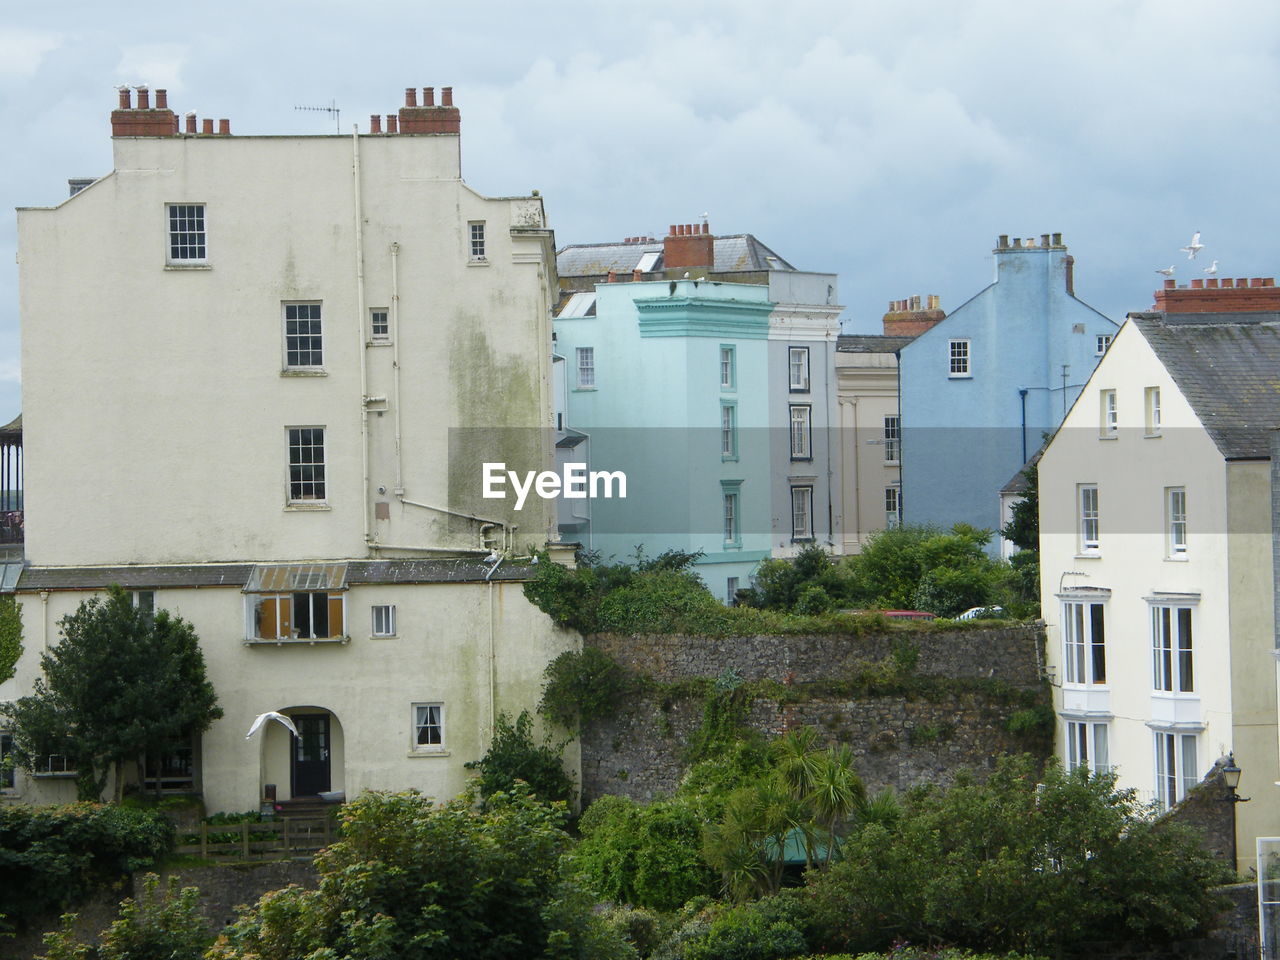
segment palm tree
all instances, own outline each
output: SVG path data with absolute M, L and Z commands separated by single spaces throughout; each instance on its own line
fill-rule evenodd
M 826 837 L 825 866 L 830 864 L 837 844 L 839 826 L 868 805 L 865 788 L 854 768 L 854 754 L 846 743 L 819 755 L 812 787 L 805 798 L 806 804 L 812 812 L 813 820 L 822 827 Z

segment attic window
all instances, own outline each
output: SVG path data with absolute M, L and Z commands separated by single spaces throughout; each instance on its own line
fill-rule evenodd
M 653 251 L 643 254 L 635 268 L 643 272 L 651 272 L 661 255 L 661 251 Z

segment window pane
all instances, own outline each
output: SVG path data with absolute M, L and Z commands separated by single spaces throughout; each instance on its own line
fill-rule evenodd
M 1177 612 L 1178 634 L 1178 652 L 1179 690 L 1183 692 L 1192 692 L 1194 687 L 1191 614 L 1190 608 L 1179 608 Z
M 1108 727 L 1105 723 L 1093 724 L 1093 772 L 1102 773 L 1109 771 Z
M 1193 735 L 1181 735 L 1182 760 L 1181 773 L 1181 787 L 1180 796 L 1185 796 L 1187 792 L 1199 783 L 1197 756 L 1197 738 Z
M 1090 604 L 1090 626 L 1092 682 L 1097 684 L 1106 683 L 1105 633 L 1104 620 L 1104 606 L 1100 604 Z

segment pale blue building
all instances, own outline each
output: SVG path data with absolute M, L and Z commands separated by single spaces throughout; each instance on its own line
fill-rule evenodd
M 697 570 L 713 593 L 727 600 L 737 586 L 747 587 L 756 564 L 769 555 L 772 528 L 768 382 L 770 314 L 773 308 L 767 285 L 698 279 L 605 282 L 571 295 L 562 305 L 554 324 L 565 402 L 558 460 L 586 459 L 573 451 L 589 449 L 590 470 L 625 472 L 627 497 L 576 501 L 561 534 L 618 561 L 630 558 L 640 546 L 649 557 L 671 548 L 705 553 Z
M 1119 325 L 1074 296 L 1073 261 L 1059 234 L 1044 234 L 1037 240 L 1000 237 L 994 250 L 995 281 L 903 348 L 900 354 L 900 393 L 902 440 L 902 522 L 949 526 L 960 521 L 997 532 L 1003 522 L 999 491 L 1041 446 L 1043 435 L 1056 430 L 1118 329 Z

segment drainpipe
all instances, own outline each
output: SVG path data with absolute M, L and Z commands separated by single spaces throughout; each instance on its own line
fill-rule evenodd
M 398 326 L 398 259 L 400 248 L 398 242 L 394 242 L 390 245 L 391 263 L 391 280 L 390 331 L 392 342 L 393 382 L 394 446 L 396 462 L 396 479 L 394 493 L 399 497 L 404 494 L 403 473 L 400 389 L 399 337 Z
M 46 590 L 39 593 L 42 605 L 41 635 L 43 652 L 48 652 L 49 648 L 48 639 L 48 609 L 49 591 Z
M 1022 463 L 1025 465 L 1027 461 L 1027 446 L 1026 429 L 1027 425 L 1026 414 L 1026 400 L 1028 392 L 1028 388 L 1021 388 L 1019 391 L 1021 403 L 1021 415 Z
M 834 532 L 834 505 L 832 491 L 833 465 L 832 428 L 831 409 L 828 404 L 826 415 L 826 447 L 826 495 L 828 519 L 828 544 L 833 548 L 835 547 Z M 824 342 L 824 371 L 826 394 L 829 398 L 833 394 L 832 376 L 835 369 L 830 354 L 831 345 L 829 336 Z M 843 552 L 843 543 L 840 550 Z
M 907 518 L 905 507 L 906 499 L 904 495 L 905 461 L 908 431 L 903 424 L 901 386 L 902 381 L 901 368 L 901 350 L 894 351 L 897 386 L 897 404 L 899 431 L 899 496 L 898 500 L 899 526 L 906 526 Z
M 358 126 L 353 126 L 352 142 L 353 158 L 353 197 L 355 221 L 355 255 L 357 312 L 355 328 L 358 338 L 360 381 L 362 487 L 362 509 L 363 539 L 367 546 L 371 541 L 371 533 L 369 512 L 370 494 L 370 476 L 368 442 L 369 427 L 367 375 L 367 352 L 365 338 L 365 291 L 362 224 L 363 216 Z

